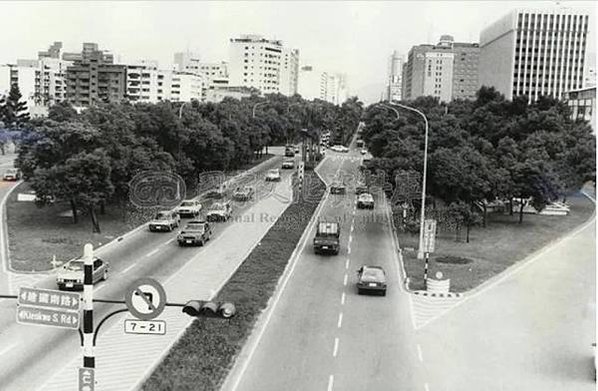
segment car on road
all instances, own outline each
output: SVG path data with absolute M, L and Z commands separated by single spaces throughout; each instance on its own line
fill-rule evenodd
M 233 199 L 237 201 L 247 201 L 252 199 L 254 194 L 254 190 L 252 187 L 248 186 L 243 186 L 245 187 L 238 187 L 233 194 Z
M 295 154 L 298 154 L 300 151 L 299 147 L 297 145 L 294 150 Z
M 369 292 L 379 293 L 384 296 L 386 295 L 387 287 L 387 283 L 386 274 L 383 268 L 379 266 L 367 266 L 363 265 L 357 272 L 358 280 L 356 286 L 357 286 L 358 294 Z
M 356 145 L 359 149 L 360 148 L 364 146 L 364 141 L 360 139 L 356 141 Z
M 281 177 L 280 170 L 278 169 L 271 169 L 267 172 L 265 180 L 268 181 L 281 181 Z
M 64 264 L 59 270 L 56 277 L 56 281 L 57 285 L 60 290 L 79 290 L 83 289 L 84 283 L 84 259 L 74 259 Z M 109 263 L 99 258 L 94 257 L 93 262 L 93 267 L 92 280 L 93 284 L 108 279 Z
M 226 195 L 226 191 L 225 186 L 222 186 L 208 190 L 205 194 L 206 199 L 207 198 L 216 199 L 221 199 L 225 197 Z
M 365 149 L 363 149 L 360 151 L 361 155 L 365 155 L 369 152 Z
M 330 194 L 345 194 L 346 192 L 346 188 L 344 184 L 340 180 L 336 180 L 331 184 L 330 189 Z
M 285 152 L 284 156 L 287 157 L 294 157 L 295 155 L 295 147 L 291 145 L 287 145 L 286 147 L 285 145 Z
M 282 165 L 282 169 L 293 169 L 295 164 L 295 162 L 294 158 L 285 158 L 283 161 Z
M 359 182 L 358 182 L 355 188 L 355 194 L 358 195 L 365 193 L 367 193 L 369 189 L 368 190 L 368 186 L 363 182 L 361 181 Z
M 325 222 L 323 221 L 318 223 L 316 234 L 313 240 L 314 250 L 315 254 L 326 253 L 330 253 L 337 255 L 340 249 L 340 226 L 338 222 Z
M 207 214 L 206 218 L 208 222 L 227 221 L 232 215 L 232 207 L 230 201 L 226 201 L 222 202 L 216 202 L 211 205 Z
M 365 164 L 371 161 L 371 156 L 369 155 L 365 155 L 362 159 L 362 164 Z
M 335 145 L 330 148 L 330 149 L 336 152 L 345 153 L 347 153 L 349 150 L 350 149 L 342 145 Z
M 360 209 L 374 209 L 374 199 L 372 195 L 372 194 L 366 192 L 359 195 L 357 202 L 357 208 Z
M 166 210 L 157 212 L 153 220 L 149 224 L 149 230 L 152 232 L 170 232 L 175 228 L 179 227 L 180 221 L 180 217 L 176 211 L 170 210 Z
M 212 231 L 209 223 L 205 221 L 197 220 L 189 221 L 183 229 L 179 233 L 177 237 L 177 241 L 179 246 L 190 245 L 197 245 L 202 246 L 208 241 L 209 241 L 212 234 Z
M 19 169 L 15 168 L 8 168 L 3 175 L 3 180 L 6 181 L 17 181 L 22 178 L 21 177 L 21 173 Z
M 197 200 L 184 200 L 176 209 L 176 211 L 180 217 L 195 217 L 199 216 L 202 208 L 202 204 Z

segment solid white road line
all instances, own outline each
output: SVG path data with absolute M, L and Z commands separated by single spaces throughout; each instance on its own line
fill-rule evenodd
M 121 272 L 123 273 L 121 274 L 125 274 L 134 267 L 136 266 L 136 264 L 132 264 Z
M 338 353 L 339 339 L 338 337 L 335 337 L 334 344 L 333 353 L 333 357 L 336 357 Z
M 343 283 L 345 287 L 347 284 L 348 279 L 348 275 L 346 274 L 344 275 L 344 279 Z
M 156 249 L 150 252 L 145 255 L 146 257 L 150 257 L 155 254 L 159 251 L 159 248 L 156 248 Z
M 424 387 L 425 391 L 429 391 L 429 388 L 428 383 L 424 383 Z
M 343 314 L 342 312 L 338 314 L 340 315 L 339 316 L 337 324 L 337 328 L 341 328 L 342 326 Z
M 334 380 L 334 375 L 330 375 L 329 378 L 328 384 L 327 391 L 331 391 L 333 390 Z
M 174 241 L 176 238 L 172 238 L 170 239 L 163 244 L 165 245 Z
M 345 293 L 343 291 L 341 298 L 341 305 L 344 305 L 345 301 L 345 297 L 346 297 Z
M 0 355 L 2 355 L 13 349 L 16 345 L 17 347 L 17 343 L 13 343 L 13 344 L 8 346 L 8 347 L 5 348 L 0 351 Z
M 420 362 L 423 362 L 423 357 L 421 348 L 420 344 L 417 344 L 418 357 Z

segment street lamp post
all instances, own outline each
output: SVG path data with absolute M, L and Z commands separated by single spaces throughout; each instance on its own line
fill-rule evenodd
M 264 105 L 268 103 L 268 101 L 263 101 L 265 102 L 259 102 L 254 105 L 252 111 L 252 118 L 255 118 L 256 116 L 256 110 L 260 105 Z
M 427 170 L 427 161 L 428 139 L 428 129 L 429 131 L 428 121 L 424 113 L 414 108 L 395 102 L 391 101 L 389 104 L 400 107 L 407 110 L 414 112 L 418 114 L 424 119 L 425 127 L 424 154 L 423 176 L 422 183 L 421 206 L 420 221 L 419 244 L 417 259 L 424 259 L 423 239 L 424 231 L 425 205 L 426 186 Z
M 181 147 L 180 130 L 182 126 L 182 115 L 183 109 L 187 102 L 183 102 L 179 109 L 179 114 L 178 116 L 179 120 L 179 124 L 177 132 L 177 145 L 178 143 L 177 150 L 177 158 L 179 166 L 180 168 L 181 158 Z M 177 199 L 179 200 L 181 199 L 180 188 L 180 184 L 178 180 L 177 183 Z

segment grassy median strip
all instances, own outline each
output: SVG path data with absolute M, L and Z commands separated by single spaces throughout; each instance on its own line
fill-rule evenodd
M 434 277 L 437 271 L 443 272 L 443 278 L 451 278 L 451 292 L 464 292 L 472 289 L 530 255 L 584 223 L 593 215 L 595 205 L 581 193 L 566 199 L 571 208 L 568 216 L 557 216 L 526 214 L 522 224 L 518 224 L 518 215 L 489 214 L 487 228 L 477 227 L 472 228 L 470 242 L 466 244 L 462 238 L 458 243 L 455 239 L 455 232 L 439 232 L 436 241 L 436 252 L 430 255 L 429 277 Z M 426 289 L 423 278 L 425 261 L 417 259 L 418 235 L 408 234 L 398 232 L 399 245 L 403 248 L 403 258 L 407 275 L 410 279 L 410 289 L 421 290 Z M 400 212 L 394 214 L 396 228 L 400 226 Z
M 124 212 L 122 205 L 107 205 L 103 215 L 98 212 L 98 218 L 102 233 L 92 233 L 92 227 L 89 216 L 83 210 L 79 217 L 78 224 L 73 224 L 70 212 L 71 208 L 68 202 L 57 202 L 53 205 L 41 207 L 37 207 L 34 202 L 17 201 L 18 193 L 23 193 L 31 190 L 26 182 L 21 184 L 12 193 L 7 201 L 6 207 L 11 269 L 16 271 L 31 272 L 48 271 L 52 269 L 51 261 L 54 255 L 58 261 L 66 261 L 80 255 L 85 244 L 90 243 L 97 247 L 107 243 L 133 229 L 149 221 L 157 211 L 165 208 L 140 208 L 128 202 L 124 207 Z M 274 156 L 265 154 L 262 158 L 258 159 L 236 171 L 228 173 L 227 176 L 232 177 L 261 163 Z M 188 198 L 197 195 L 195 189 L 189 189 Z M 208 206 L 210 201 L 206 200 L 204 207 Z
M 234 302 L 238 310 L 237 315 L 229 320 L 200 318 L 192 324 L 143 386 L 143 390 L 217 390 L 224 380 L 242 346 L 250 334 L 260 314 L 266 307 L 288 262 L 325 191 L 325 186 L 314 172 L 306 172 L 306 178 L 318 184 L 312 187 L 309 201 L 300 200 L 290 205 L 270 229 L 219 293 L 217 300 Z

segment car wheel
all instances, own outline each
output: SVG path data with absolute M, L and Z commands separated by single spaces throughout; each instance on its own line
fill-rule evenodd
M 386 290 L 384 290 L 383 292 L 382 290 L 382 294 L 381 292 L 382 296 L 386 296 Z
M 363 293 L 362 289 L 358 288 L 357 291 L 358 295 L 361 295 Z
M 200 240 L 198 244 L 200 245 L 198 246 L 204 246 L 204 240 L 202 240 L 204 239 Z

